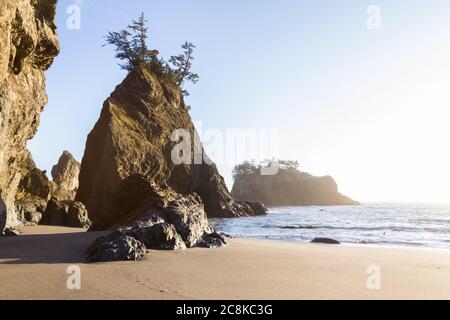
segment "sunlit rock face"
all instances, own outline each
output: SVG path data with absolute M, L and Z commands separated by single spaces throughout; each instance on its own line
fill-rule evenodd
M 53 196 L 57 199 L 61 201 L 74 200 L 78 187 L 79 183 L 80 163 L 74 158 L 70 152 L 64 151 L 59 159 L 57 164 L 52 167 L 51 173 L 54 185 Z
M 162 188 L 169 187 L 175 192 L 181 195 L 198 194 L 208 217 L 231 217 L 252 215 L 266 213 L 262 206 L 255 206 L 235 200 L 229 192 L 215 165 L 207 160 L 195 165 L 194 160 L 187 164 L 175 164 L 172 158 L 172 152 L 178 141 L 172 141 L 173 132 L 180 129 L 186 130 L 193 141 L 196 133 L 179 88 L 162 80 L 144 68 L 133 70 L 104 103 L 100 118 L 88 137 L 79 179 L 80 183 L 76 199 L 85 204 L 95 229 L 107 229 L 117 224 L 143 201 L 149 196 L 142 189 L 136 188 L 135 194 L 126 201 L 126 206 L 118 198 L 123 183 L 131 176 L 137 176 Z M 196 155 L 204 156 L 203 148 L 200 144 L 193 147 L 192 158 Z
M 39 122 L 40 114 L 47 102 L 47 98 L 45 90 L 45 77 L 44 73 L 51 65 L 55 56 L 59 53 L 59 48 L 54 21 L 56 9 L 56 0 L 0 0 L 0 163 L 0 231 L 6 226 L 13 226 L 18 223 L 18 218 L 14 203 L 18 187 L 22 177 L 21 164 L 25 162 L 28 155 L 26 148 L 26 142 L 35 135 Z

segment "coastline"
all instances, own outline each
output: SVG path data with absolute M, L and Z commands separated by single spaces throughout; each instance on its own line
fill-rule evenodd
M 258 299 L 450 299 L 450 255 L 442 249 L 365 247 L 294 243 L 281 241 L 263 240 L 231 239 L 229 248 L 207 249 L 196 248 L 183 251 L 150 251 L 143 262 L 120 262 L 85 264 L 82 252 L 91 241 L 103 233 L 87 233 L 77 229 L 54 227 L 22 228 L 24 235 L 0 239 L 0 299 L 200 299 L 229 299 L 233 300 Z M 81 290 L 70 290 L 66 288 L 67 266 L 76 265 L 81 269 Z M 381 289 L 370 290 L 367 286 L 370 266 L 378 266 L 380 270 Z
M 450 207 L 436 204 L 413 208 L 413 204 L 407 205 L 374 203 L 357 206 L 338 206 L 324 207 L 320 206 L 300 207 L 286 207 L 270 208 L 267 215 L 254 217 L 245 217 L 238 219 L 210 219 L 211 224 L 218 230 L 239 238 L 278 240 L 292 242 L 307 243 L 316 238 L 331 238 L 339 241 L 342 245 L 369 248 L 423 248 L 450 249 L 449 223 Z

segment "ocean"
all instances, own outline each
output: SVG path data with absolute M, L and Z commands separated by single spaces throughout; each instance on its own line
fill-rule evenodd
M 335 239 L 344 244 L 371 246 L 420 247 L 431 248 L 450 249 L 450 205 L 434 204 L 367 203 L 360 206 L 337 206 L 325 207 L 319 206 L 270 208 L 269 213 L 265 216 L 236 218 L 232 219 L 210 219 L 211 223 L 217 230 L 238 238 L 265 239 L 304 242 L 308 242 L 317 237 L 325 237 Z

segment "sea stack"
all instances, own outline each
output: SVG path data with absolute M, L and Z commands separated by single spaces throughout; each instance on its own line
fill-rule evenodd
M 62 201 L 69 200 L 74 200 L 76 193 L 78 189 L 79 182 L 80 164 L 72 155 L 69 151 L 64 151 L 60 157 L 57 164 L 52 167 L 51 173 L 54 185 L 53 196 L 54 197 Z
M 174 132 L 181 129 L 187 131 L 192 138 L 196 136 L 196 132 L 179 87 L 157 76 L 145 67 L 133 69 L 105 102 L 98 121 L 88 137 L 84 156 L 81 165 L 80 182 L 76 200 L 85 204 L 93 224 L 93 229 L 100 230 L 108 229 L 122 223 L 126 217 L 130 221 L 130 213 L 138 208 L 142 214 L 144 202 L 152 195 L 164 193 L 171 194 L 169 201 L 180 201 L 184 197 L 193 196 L 192 201 L 203 207 L 208 217 L 232 217 L 265 214 L 265 208 L 260 204 L 237 201 L 230 194 L 216 167 L 205 155 L 201 144 L 193 147 L 192 154 L 192 162 L 188 164 L 175 164 L 172 159 L 172 152 L 179 141 L 173 139 Z M 194 155 L 201 155 L 206 161 L 194 165 Z M 155 197 L 167 199 L 160 195 Z
M 44 73 L 51 65 L 55 56 L 59 53 L 59 46 L 56 35 L 56 28 L 54 21 L 56 6 L 56 0 L 41 0 L 37 1 L 21 0 L 10 1 L 0 0 L 0 147 L 0 234 L 5 226 L 14 226 L 18 224 L 18 214 L 15 207 L 16 194 L 23 175 L 22 164 L 27 162 L 28 152 L 26 148 L 26 142 L 35 135 L 39 123 L 40 115 L 47 101 L 45 89 L 45 77 Z
M 339 192 L 337 184 L 331 176 L 317 177 L 294 168 L 280 168 L 276 174 L 272 175 L 262 175 L 259 170 L 254 170 L 247 173 L 243 173 L 235 176 L 235 181 L 232 190 L 232 195 L 238 199 L 248 201 L 259 201 L 270 207 L 281 206 L 310 206 L 315 205 L 319 206 L 342 205 L 359 205 L 359 203 L 344 195 Z

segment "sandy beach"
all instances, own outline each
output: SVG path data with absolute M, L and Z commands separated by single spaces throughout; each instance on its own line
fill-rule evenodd
M 0 299 L 446 299 L 450 298 L 450 252 L 442 250 L 370 248 L 289 243 L 270 241 L 233 239 L 229 247 L 218 249 L 191 249 L 184 251 L 150 251 L 143 262 L 121 262 L 86 264 L 82 252 L 100 233 L 86 233 L 79 229 L 55 227 L 22 228 L 22 236 L 0 239 Z M 66 288 L 67 267 L 75 264 L 81 268 L 81 290 L 70 290 Z M 367 268 L 376 265 L 381 271 L 381 289 L 370 290 L 367 286 Z

